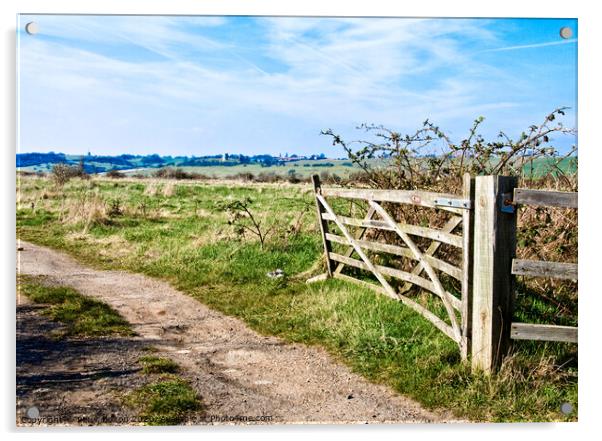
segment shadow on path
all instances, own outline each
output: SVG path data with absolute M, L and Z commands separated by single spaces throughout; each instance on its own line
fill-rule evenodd
M 41 424 L 95 424 L 134 417 L 135 411 L 122 407 L 120 397 L 124 393 L 145 383 L 145 379 L 138 374 L 139 368 L 137 361 L 154 342 L 134 337 L 74 338 L 70 337 L 54 338 L 63 328 L 42 314 L 41 306 L 26 304 L 17 306 L 16 361 L 17 425 Z M 30 415 L 40 415 L 33 419 L 27 417 L 28 410 L 33 407 L 38 408 L 28 411 Z

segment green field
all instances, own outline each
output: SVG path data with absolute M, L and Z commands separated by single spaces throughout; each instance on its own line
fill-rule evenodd
M 472 374 L 469 365 L 461 362 L 456 345 L 423 318 L 401 304 L 367 290 L 335 280 L 306 285 L 306 279 L 323 271 L 321 260 L 322 247 L 317 228 L 311 188 L 305 184 L 252 184 L 142 180 L 74 179 L 59 189 L 46 178 L 22 177 L 18 185 L 17 234 L 22 239 L 66 251 L 85 263 L 102 268 L 128 270 L 167 280 L 177 288 L 211 307 L 241 319 L 261 333 L 278 336 L 288 341 L 322 346 L 337 358 L 374 382 L 385 384 L 433 409 L 451 409 L 457 416 L 486 421 L 575 421 L 577 412 L 565 417 L 559 410 L 563 402 L 577 403 L 576 347 L 560 343 L 519 342 L 499 373 L 491 376 Z M 269 233 L 263 249 L 254 235 L 235 227 L 224 207 L 246 199 L 250 199 L 249 208 Z M 272 279 L 266 273 L 282 268 L 285 277 Z
M 347 160 L 325 159 L 327 160 L 296 161 L 287 163 L 283 165 L 275 165 L 268 167 L 261 166 L 260 164 L 240 164 L 229 166 L 182 166 L 177 168 L 190 173 L 195 173 L 218 179 L 222 178 L 231 177 L 243 173 L 251 173 L 256 176 L 262 173 L 268 174 L 273 173 L 282 176 L 287 176 L 293 172 L 298 176 L 307 178 L 314 174 L 319 174 L 325 171 L 336 174 L 342 177 L 347 177 L 349 173 L 358 171 L 360 169 Z M 140 174 L 149 176 L 157 169 L 151 168 L 130 171 L 125 170 L 123 174 L 130 175 Z
M 259 163 L 241 164 L 234 162 L 230 162 L 231 165 L 221 165 L 218 161 L 216 165 L 206 166 L 179 166 L 180 161 L 174 160 L 166 164 L 165 167 L 176 167 L 186 172 L 217 179 L 232 178 L 242 174 L 251 174 L 256 177 L 261 174 L 274 174 L 287 178 L 292 172 L 299 178 L 308 178 L 312 175 L 325 172 L 336 175 L 342 178 L 348 178 L 351 173 L 361 171 L 360 167 L 347 159 L 322 159 L 318 160 L 306 160 L 292 161 L 281 165 L 263 166 Z M 537 177 L 543 176 L 551 170 L 555 160 L 551 158 L 540 158 L 523 167 L 523 173 Z M 127 176 L 151 176 L 162 166 L 158 164 L 148 167 L 137 160 L 131 160 L 135 163 L 138 161 L 138 168 L 120 170 Z M 558 169 L 567 174 L 574 174 L 577 170 L 576 158 L 568 158 L 561 161 L 558 165 Z M 54 163 L 45 163 L 40 165 L 17 168 L 21 171 L 47 173 L 52 171 Z M 114 167 L 120 168 L 116 165 L 91 161 L 85 163 L 103 170 L 109 170 Z M 373 159 L 368 162 L 374 167 L 383 167 L 388 163 L 382 159 Z M 79 157 L 71 155 L 70 160 L 77 163 Z

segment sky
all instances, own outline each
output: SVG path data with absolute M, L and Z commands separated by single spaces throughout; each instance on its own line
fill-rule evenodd
M 225 153 L 260 154 L 325 154 L 330 157 L 345 156 L 321 131 L 329 128 L 349 140 L 366 138 L 366 134 L 355 128 L 362 123 L 381 124 L 402 134 L 414 132 L 427 117 L 457 141 L 466 137 L 475 117 L 486 117 L 480 132 L 491 140 L 502 130 L 515 137 L 558 107 L 570 107 L 562 122 L 568 127 L 577 127 L 577 19 L 463 19 L 159 16 L 19 15 L 17 27 L 19 152 L 55 152 L 105 155 L 148 154 L 200 156 Z M 562 152 L 576 143 L 576 136 L 553 137 L 552 144 Z M 35 36 L 25 33 L 25 24 L 34 21 L 39 28 Z M 562 40 L 558 30 L 568 25 L 574 36 Z

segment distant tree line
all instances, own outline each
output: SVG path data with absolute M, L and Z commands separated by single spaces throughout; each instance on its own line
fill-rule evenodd
M 56 164 L 75 165 L 83 161 L 83 169 L 88 173 L 106 172 L 112 170 L 124 170 L 136 168 L 153 168 L 183 166 L 199 167 L 224 166 L 231 166 L 251 164 L 258 164 L 265 167 L 284 165 L 288 162 L 299 160 L 317 160 L 326 158 L 325 154 L 314 155 L 307 157 L 301 157 L 293 154 L 285 159 L 267 154 L 254 155 L 232 154 L 197 156 L 161 156 L 157 154 L 143 155 L 122 154 L 117 156 L 99 155 L 67 155 L 63 153 L 48 152 L 50 153 L 17 153 L 16 158 L 17 167 L 27 167 L 46 166 L 50 168 Z M 323 165 L 326 167 L 331 165 Z

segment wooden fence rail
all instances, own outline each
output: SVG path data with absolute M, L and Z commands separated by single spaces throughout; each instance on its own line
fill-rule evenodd
M 513 259 L 511 271 L 513 275 L 571 280 L 578 280 L 578 265 L 574 263 L 567 263 L 531 260 Z M 510 339 L 522 340 L 555 341 L 577 343 L 578 327 L 524 323 L 512 322 Z M 578 192 L 565 192 L 524 189 L 516 188 L 514 192 L 513 205 L 526 205 L 540 207 L 570 208 L 574 209 L 578 208 Z
M 519 323 L 518 323 L 512 323 L 511 332 L 511 338 L 519 340 L 531 340 L 554 341 L 577 343 L 578 330 L 576 327 L 553 325 Z
M 516 259 L 516 206 L 520 204 L 566 208 L 577 208 L 577 193 L 516 188 L 516 178 L 499 176 L 480 176 L 475 178 L 465 175 L 462 196 L 421 191 L 322 188 L 318 176 L 313 176 L 317 213 L 327 265 L 327 273 L 313 278 L 308 283 L 332 277 L 359 285 L 400 301 L 427 319 L 438 329 L 457 343 L 464 360 L 470 353 L 473 368 L 489 372 L 497 367 L 506 353 L 512 339 L 520 339 L 577 342 L 577 328 L 572 327 L 512 322 L 515 275 L 577 280 L 577 264 Z M 399 223 L 382 207 L 382 203 L 412 205 L 449 212 L 451 216 L 442 228 Z M 360 219 L 335 213 L 327 198 L 338 198 L 367 201 L 369 207 L 365 217 Z M 442 302 L 447 315 L 444 319 L 405 295 L 413 285 L 433 294 Z M 414 261 L 411 272 L 381 264 L 373 257 L 385 253 Z M 448 262 L 436 255 L 442 245 L 454 247 L 462 253 L 461 265 Z M 365 236 L 370 230 L 394 232 L 402 245 L 378 241 L 378 236 Z M 342 272 L 347 266 L 372 273 L 378 283 L 358 279 Z M 443 273 L 461 283 L 461 293 L 453 294 L 443 287 L 440 277 Z M 333 243 L 347 247 L 345 252 L 333 252 Z M 392 279 L 403 281 L 404 285 L 399 289 L 393 288 Z M 329 224 L 334 224 L 339 232 L 331 231 Z M 411 237 L 419 237 L 423 242 L 416 242 Z M 425 240 L 431 243 L 423 250 Z M 461 225 L 461 233 L 454 232 Z
M 527 260 L 513 259 L 512 272 L 515 275 L 538 277 L 545 277 L 561 279 L 577 280 L 578 264 Z
M 516 188 L 514 191 L 513 203 L 544 207 L 554 207 L 577 208 L 578 204 L 578 192 L 566 192 L 542 190 L 534 190 L 530 189 Z

